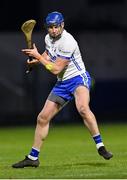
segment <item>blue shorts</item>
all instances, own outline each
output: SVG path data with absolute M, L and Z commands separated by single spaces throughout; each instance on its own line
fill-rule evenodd
M 54 95 L 62 98 L 66 101 L 68 101 L 72 99 L 73 97 L 73 95 L 75 91 L 78 86 L 84 86 L 88 88 L 89 90 L 91 86 L 91 78 L 88 72 L 84 72 L 86 73 L 82 74 L 82 76 L 79 75 L 67 80 L 63 81 L 57 81 L 57 82 L 53 88 L 51 92 L 51 94 L 55 94 Z

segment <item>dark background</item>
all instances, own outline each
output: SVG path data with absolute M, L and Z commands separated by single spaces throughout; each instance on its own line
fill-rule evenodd
M 87 69 L 95 81 L 95 85 L 91 92 L 91 100 L 90 104 L 91 108 L 96 115 L 99 122 L 126 122 L 127 116 L 127 105 L 126 101 L 127 83 L 127 1 L 123 0 L 80 0 L 76 1 L 72 0 L 67 1 L 65 0 L 55 0 L 53 1 L 49 0 L 17 1 L 15 2 L 7 0 L 1 0 L 0 11 L 0 16 L 1 20 L 0 27 L 0 118 L 0 125 L 28 124 L 32 124 L 36 122 L 36 117 L 43 105 L 52 87 L 56 81 L 56 77 L 48 72 L 41 66 L 37 67 L 28 75 L 25 74 L 27 57 L 20 52 L 22 48 L 26 47 L 24 36 L 20 28 L 23 22 L 29 19 L 35 19 L 37 23 L 33 33 L 33 42 L 35 42 L 40 52 L 43 52 L 44 48 L 44 37 L 46 33 L 44 26 L 45 18 L 50 11 L 59 11 L 64 14 L 65 22 L 65 29 L 71 33 L 79 43 L 80 49 Z M 81 120 L 77 112 L 73 100 L 54 119 L 54 122 L 80 122 Z

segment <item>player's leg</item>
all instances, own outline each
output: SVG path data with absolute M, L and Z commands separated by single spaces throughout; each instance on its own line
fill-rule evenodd
M 75 98 L 75 101 L 77 109 L 83 120 L 85 125 L 86 125 L 92 136 L 96 144 L 97 150 L 98 148 L 98 153 L 104 157 L 105 159 L 109 159 L 113 156 L 112 153 L 108 152 L 105 148 L 103 143 L 102 140 L 97 123 L 96 119 L 93 113 L 90 109 L 89 105 L 90 97 L 88 88 L 87 88 L 84 86 L 81 86 L 77 87 L 74 94 Z
M 76 107 L 79 113 L 83 119 L 83 120 L 85 124 L 88 128 L 92 136 L 97 135 L 95 134 L 99 134 L 99 131 L 96 120 L 94 115 L 90 109 L 89 104 L 90 97 L 89 96 L 89 92 L 88 88 L 87 88 L 84 86 L 80 86 L 75 90 L 74 97 L 75 95 L 75 99 Z
M 39 162 L 38 158 L 41 146 L 42 146 L 44 141 L 48 134 L 49 127 L 49 123 L 52 118 L 53 118 L 55 114 L 57 114 L 61 107 L 61 105 L 57 103 L 53 102 L 49 100 L 47 100 L 42 110 L 39 114 L 37 118 L 37 123 L 35 132 L 34 141 L 32 148 L 29 154 L 24 160 L 20 161 L 19 162 L 12 165 L 13 168 L 23 168 L 29 166 L 37 167 L 39 166 Z
M 48 134 L 49 127 L 49 123 L 52 118 L 57 114 L 61 107 L 60 105 L 56 103 L 49 100 L 47 100 L 42 110 L 39 114 L 37 118 L 37 123 L 35 133 L 33 146 L 35 149 L 39 149 L 39 151 L 44 141 Z

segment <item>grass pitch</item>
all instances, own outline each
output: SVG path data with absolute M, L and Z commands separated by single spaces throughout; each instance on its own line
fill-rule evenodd
M 94 142 L 89 133 L 87 129 L 82 124 L 78 124 L 74 125 L 73 124 L 69 125 L 63 125 L 59 126 L 55 125 L 51 126 L 50 129 L 49 134 L 43 148 L 40 153 L 40 166 L 37 168 L 32 168 L 32 167 L 21 169 L 14 169 L 10 166 L 14 163 L 25 158 L 23 157 L 28 154 L 31 148 L 33 141 L 34 131 L 34 127 L 16 127 L 0 128 L 0 178 L 3 179 L 67 179 L 123 179 L 127 178 L 127 139 L 126 141 L 127 133 L 127 124 L 112 124 L 100 125 L 100 130 L 105 144 L 108 149 L 113 152 L 114 156 L 111 160 L 105 160 L 99 156 L 96 150 Z

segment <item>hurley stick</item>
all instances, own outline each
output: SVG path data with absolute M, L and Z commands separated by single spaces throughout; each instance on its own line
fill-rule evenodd
M 32 48 L 32 34 L 34 27 L 36 23 L 36 21 L 32 19 L 30 20 L 29 20 L 23 23 L 21 27 L 21 29 L 23 32 L 24 33 L 27 45 L 27 46 L 29 49 Z M 27 73 L 29 73 L 32 69 L 32 67 L 28 66 L 28 68 L 26 72 Z M 29 60 L 32 60 L 32 57 L 29 56 Z

